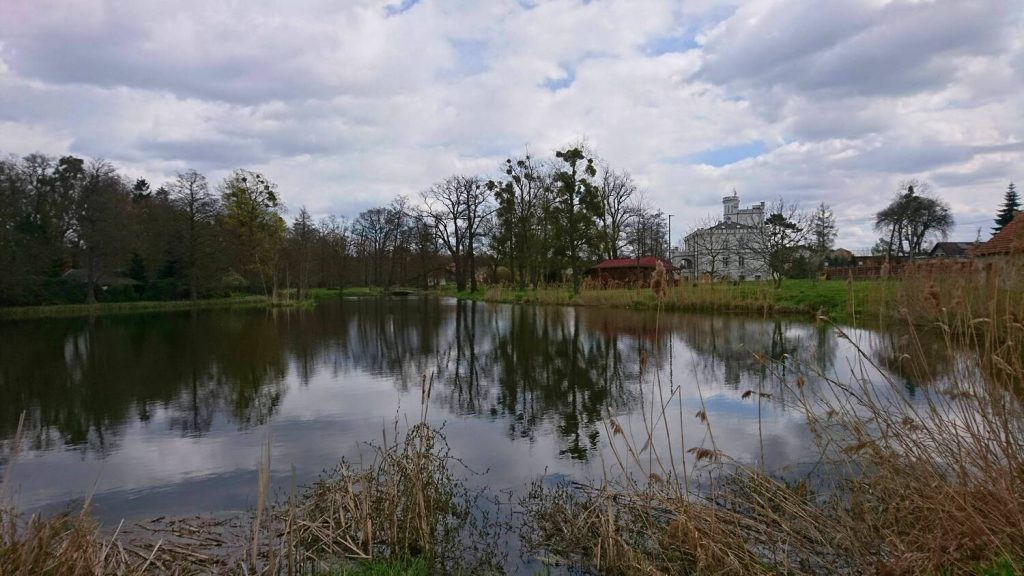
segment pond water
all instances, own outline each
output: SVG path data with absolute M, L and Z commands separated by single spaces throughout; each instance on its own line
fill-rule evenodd
M 802 322 L 730 316 L 663 314 L 622 310 L 501 305 L 430 298 L 361 298 L 324 301 L 309 309 L 232 309 L 0 322 L 0 477 L 10 472 L 18 505 L 24 512 L 64 508 L 94 490 L 93 509 L 103 521 L 248 510 L 254 504 L 259 453 L 269 440 L 272 449 L 272 480 L 280 486 L 309 483 L 344 457 L 356 458 L 396 425 L 419 420 L 423 379 L 432 380 L 428 419 L 443 426 L 453 451 L 474 472 L 467 481 L 496 490 L 519 490 L 540 477 L 586 479 L 599 476 L 610 416 L 631 435 L 642 428 L 643 413 L 652 416 L 652 392 L 659 381 L 682 417 L 685 446 L 707 445 L 704 425 L 691 415 L 705 407 L 718 448 L 733 458 L 784 474 L 814 461 L 817 455 L 801 412 L 786 408 L 785 393 L 754 354 L 797 359 L 844 378 L 862 370 L 853 346 L 859 344 L 871 360 L 884 367 L 897 361 L 906 342 L 897 334 L 850 329 L 848 340 L 829 327 Z M 12 467 L 9 456 L 20 413 L 26 414 L 22 453 Z M 743 399 L 744 390 L 764 390 L 767 396 Z M 911 395 L 916 380 L 900 377 Z

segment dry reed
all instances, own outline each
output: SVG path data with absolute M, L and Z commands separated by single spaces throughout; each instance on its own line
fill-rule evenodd
M 464 465 L 451 455 L 442 432 L 427 424 L 429 381 L 424 379 L 421 420 L 402 433 L 396 421 L 390 440 L 385 433 L 381 446 L 371 446 L 372 456 L 368 462 L 344 462 L 302 493 L 293 492 L 277 505 L 271 504 L 270 440 L 262 447 L 257 475 L 257 503 L 249 518 L 158 519 L 125 527 L 123 523 L 111 534 L 105 534 L 89 513 L 88 499 L 79 511 L 44 517 L 21 518 L 8 501 L 0 501 L 0 574 L 18 576 L 45 574 L 58 576 L 152 574 L 207 574 L 286 575 L 344 573 L 354 562 L 414 558 L 431 566 L 434 573 L 460 574 L 501 573 L 504 557 L 496 545 L 502 528 L 477 506 L 482 493 L 469 491 L 453 472 Z M 6 477 L 0 495 L 6 495 Z M 20 431 L 13 445 L 20 446 Z
M 901 310 L 909 332 L 907 347 L 917 358 L 927 358 L 917 336 L 922 330 L 941 330 L 950 364 L 948 375 L 922 377 L 931 387 L 912 398 L 900 382 L 856 344 L 851 373 L 863 375 L 844 382 L 809 365 L 782 365 L 758 356 L 786 393 L 791 408 L 805 414 L 821 456 L 812 473 L 799 480 L 781 478 L 733 460 L 715 448 L 712 423 L 703 408 L 696 415 L 712 445 L 687 446 L 684 436 L 673 436 L 660 450 L 649 441 L 668 426 L 673 391 L 663 394 L 657 373 L 649 415 L 644 411 L 645 444 L 638 447 L 609 415 L 608 443 L 613 456 L 601 484 L 547 487 L 539 483 L 523 501 L 530 545 L 575 565 L 606 574 L 763 573 L 975 574 L 997 565 L 1003 574 L 1024 569 L 1024 330 L 1018 270 L 1004 267 L 972 285 L 956 278 L 913 277 L 900 289 Z M 912 362 L 916 370 L 929 371 L 928 360 Z M 810 375 L 827 385 L 804 386 Z M 685 430 L 681 409 L 676 430 Z M 678 456 L 688 452 L 691 468 Z

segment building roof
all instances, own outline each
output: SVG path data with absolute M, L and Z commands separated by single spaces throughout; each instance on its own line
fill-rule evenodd
M 756 230 L 757 227 L 736 222 L 720 221 L 714 225 L 706 228 L 701 228 L 693 231 L 686 235 L 686 239 L 697 234 L 703 234 L 712 231 L 727 231 L 750 230 Z
M 632 268 L 655 268 L 659 259 L 652 256 L 638 258 L 628 258 L 610 259 L 602 261 L 591 268 L 591 270 L 602 270 Z M 666 270 L 671 270 L 675 268 L 671 263 L 665 260 L 660 260 L 664 265 Z
M 942 252 L 945 256 L 952 257 L 966 257 L 971 248 L 976 244 L 973 242 L 937 242 L 930 251 L 930 256 L 936 256 L 937 252 Z
M 973 254 L 977 256 L 986 256 L 1007 254 L 1014 253 L 1024 253 L 1024 212 L 1018 212 L 1013 220 L 1005 226 L 991 238 L 986 242 L 974 249 Z

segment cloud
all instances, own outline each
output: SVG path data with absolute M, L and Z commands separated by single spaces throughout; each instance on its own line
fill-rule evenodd
M 470 3 L 457 0 L 254 1 L 149 3 L 40 1 L 0 3 L 0 152 L 23 154 L 34 151 L 104 157 L 156 183 L 189 166 L 203 170 L 214 181 L 238 166 L 261 170 L 280 185 L 287 205 L 349 216 L 403 193 L 414 197 L 433 182 L 455 172 L 493 176 L 503 158 L 527 150 L 540 157 L 582 136 L 612 167 L 630 170 L 650 200 L 684 226 L 720 208 L 720 197 L 736 187 L 745 203 L 784 197 L 808 204 L 831 202 L 843 223 L 839 243 L 858 248 L 872 244 L 871 217 L 888 199 L 897 182 L 909 177 L 929 178 L 965 223 L 993 212 L 1007 183 L 1024 164 L 1024 46 L 1020 5 L 998 1 L 865 0 L 827 4 L 798 0 L 719 1 L 623 0 Z
M 958 57 L 997 54 L 1004 50 L 1011 38 L 1011 28 L 1006 24 L 1015 18 L 1015 10 L 1010 3 L 999 0 L 964 2 L 926 2 L 893 1 L 880 6 L 874 2 L 848 2 L 824 4 L 810 0 L 795 0 L 791 2 L 753 2 L 708 34 L 704 45 L 706 61 L 700 76 L 712 82 L 764 88 L 785 87 L 799 91 L 826 92 L 842 95 L 901 95 L 944 86 L 956 74 Z

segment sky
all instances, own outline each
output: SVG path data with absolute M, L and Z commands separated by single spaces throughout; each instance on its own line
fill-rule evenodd
M 986 239 L 1008 183 L 1024 184 L 1024 1 L 1016 0 L 451 0 L 0 0 L 0 154 L 71 154 L 108 159 L 129 175 L 159 184 L 192 167 L 217 182 L 234 168 L 258 170 L 277 183 L 288 210 L 353 217 L 402 193 L 416 199 L 421 191 L 452 173 L 496 177 L 505 158 L 516 155 L 550 156 L 557 148 L 583 140 L 612 168 L 629 170 L 651 205 L 671 215 L 674 239 L 709 215 L 721 213 L 721 198 L 736 189 L 744 205 L 783 198 L 809 209 L 826 201 L 838 216 L 840 246 L 861 250 L 874 244 L 873 218 L 907 178 L 924 179 L 952 208 L 957 224 L 950 240 Z

